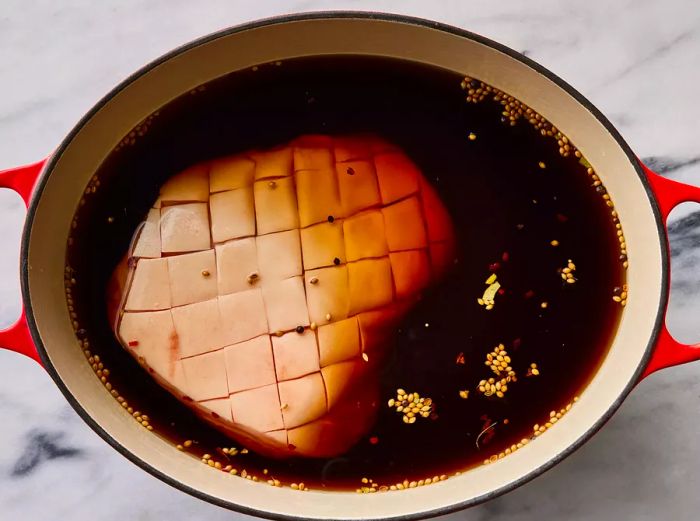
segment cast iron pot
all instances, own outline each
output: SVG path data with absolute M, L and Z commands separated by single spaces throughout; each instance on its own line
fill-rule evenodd
M 517 52 L 472 33 L 433 22 L 399 16 L 349 12 L 304 14 L 255 22 L 218 32 L 175 50 L 141 69 L 110 92 L 79 122 L 50 157 L 35 164 L 0 173 L 0 185 L 17 191 L 29 207 L 22 240 L 20 273 L 24 310 L 18 322 L 0 334 L 0 345 L 32 357 L 43 365 L 76 411 L 102 438 L 140 467 L 181 490 L 221 506 L 250 514 L 279 519 L 409 519 L 444 514 L 482 502 L 512 489 L 547 470 L 575 450 L 605 423 L 640 379 L 661 368 L 700 358 L 700 348 L 676 343 L 664 325 L 669 289 L 669 258 L 665 220 L 672 208 L 683 201 L 700 201 L 700 189 L 661 178 L 642 165 L 609 121 L 579 93 L 552 73 Z M 323 54 L 358 54 L 397 58 L 440 67 L 478 78 L 514 96 L 544 116 L 571 139 L 594 166 L 614 200 L 625 231 L 630 262 L 628 273 L 629 299 L 609 353 L 577 404 L 559 423 L 536 441 L 497 463 L 481 467 L 435 485 L 391 493 L 362 495 L 351 492 L 300 492 L 239 479 L 213 470 L 140 427 L 99 382 L 77 344 L 64 296 L 63 275 L 66 245 L 73 213 L 92 175 L 123 136 L 158 108 L 191 89 L 230 72 L 273 61 Z

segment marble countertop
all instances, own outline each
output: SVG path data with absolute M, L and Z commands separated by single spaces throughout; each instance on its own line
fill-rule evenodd
M 681 181 L 700 184 L 699 104 L 695 102 L 700 80 L 700 13 L 694 0 L 638 0 L 578 2 L 489 0 L 426 2 L 422 0 L 372 1 L 270 0 L 266 2 L 158 0 L 66 0 L 62 2 L 3 0 L 0 10 L 0 156 L 5 168 L 38 160 L 52 150 L 86 110 L 110 88 L 144 63 L 180 44 L 220 28 L 261 17 L 299 11 L 338 9 L 384 10 L 430 18 L 472 30 L 526 53 L 573 84 L 612 120 L 640 157 L 664 174 Z M 658 373 L 642 383 L 603 430 L 575 454 L 549 472 L 508 495 L 445 519 L 530 521 L 535 519 L 602 520 L 696 519 L 700 508 L 700 363 L 696 363 Z M 36 364 L 13 353 L 0 351 L 0 518 L 10 520 L 173 520 L 206 519 L 210 521 L 245 518 L 180 493 L 137 468 L 111 449 L 78 418 L 46 374 Z M 673 333 L 682 341 L 700 340 L 700 210 L 689 204 L 673 214 L 672 237 L 674 278 L 669 322 Z M 19 312 L 17 254 L 23 211 L 18 197 L 0 190 L 0 325 L 8 325 Z

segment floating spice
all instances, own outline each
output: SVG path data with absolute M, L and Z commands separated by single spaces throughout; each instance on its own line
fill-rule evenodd
M 573 401 L 568 404 L 558 412 L 553 410 L 549 413 L 549 417 L 543 425 L 537 424 L 533 425 L 533 435 L 536 437 L 541 435 L 548 429 L 562 418 L 566 413 L 570 411 L 574 403 L 578 401 L 579 397 L 574 397 Z
M 362 486 L 356 489 L 356 493 L 371 493 L 403 490 L 411 488 L 415 488 L 433 484 L 438 482 L 447 480 L 448 476 L 445 474 L 414 480 L 403 479 L 403 481 L 395 483 L 391 485 L 379 485 L 371 479 L 364 478 L 361 480 Z M 455 476 L 460 474 L 456 473 Z
M 510 365 L 511 359 L 504 347 L 504 344 L 498 344 L 493 351 L 487 354 L 485 364 L 493 371 L 496 376 L 502 376 L 497 380 L 494 378 L 482 379 L 477 386 L 477 390 L 485 396 L 489 397 L 494 395 L 498 398 L 503 398 L 508 390 L 508 384 L 517 381 L 517 375 Z
M 495 305 L 495 296 L 499 291 L 501 287 L 500 283 L 497 280 L 497 275 L 493 272 L 484 283 L 488 286 L 484 292 L 481 298 L 477 298 L 477 302 L 481 305 L 486 307 L 484 308 L 488 311 L 492 310 Z
M 379 485 L 371 479 L 364 477 L 361 480 L 362 486 L 355 491 L 361 493 L 373 493 L 378 491 Z
M 526 376 L 526 377 L 537 376 L 541 373 L 540 372 L 536 363 L 531 363 L 527 371 Z
M 627 284 L 623 284 L 622 288 L 616 287 L 613 291 L 613 295 L 612 300 L 624 307 L 627 303 L 628 293 L 628 288 Z
M 487 366 L 498 376 L 505 374 L 513 378 L 515 377 L 515 373 L 510 365 L 511 359 L 506 350 L 503 344 L 498 344 L 491 352 L 486 355 L 485 365 Z
M 418 417 L 429 418 L 433 410 L 433 402 L 431 398 L 426 398 L 422 397 L 416 392 L 408 393 L 403 389 L 398 388 L 396 392 L 396 398 L 393 398 L 388 401 L 388 406 L 395 409 L 397 413 L 402 413 L 402 422 L 409 424 L 415 423 Z
M 574 274 L 576 271 L 576 265 L 569 259 L 566 266 L 559 270 L 560 275 L 563 281 L 568 284 L 572 284 L 578 282 Z
M 582 157 L 579 158 L 579 163 L 588 169 L 593 167 L 591 165 L 586 158 L 582 156 Z

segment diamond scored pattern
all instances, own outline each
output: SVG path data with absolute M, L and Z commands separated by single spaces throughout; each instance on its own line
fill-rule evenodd
M 361 381 L 376 354 L 380 353 L 402 316 L 423 290 L 443 275 L 453 259 L 453 231 L 450 219 L 435 192 L 407 156 L 392 145 L 374 137 L 305 136 L 272 150 L 250 152 L 193 166 L 168 180 L 132 249 L 133 258 L 116 332 L 123 346 L 152 370 L 159 382 L 218 427 L 239 425 L 256 434 L 263 445 L 270 443 L 296 454 L 327 455 L 344 451 L 355 440 L 341 435 L 336 445 L 328 435 L 334 411 L 359 386 L 377 384 Z

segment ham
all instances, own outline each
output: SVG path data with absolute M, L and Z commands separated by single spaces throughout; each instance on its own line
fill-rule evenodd
M 423 291 L 444 277 L 454 262 L 454 232 L 448 212 L 417 166 L 398 147 L 372 136 L 304 136 L 274 149 L 253 151 L 194 165 L 168 179 L 135 235 L 131 247 L 114 273 L 107 294 L 110 322 L 121 345 L 144 365 L 158 382 L 210 424 L 251 449 L 273 457 L 331 457 L 345 452 L 370 430 L 378 405 L 379 370 L 397 327 Z

